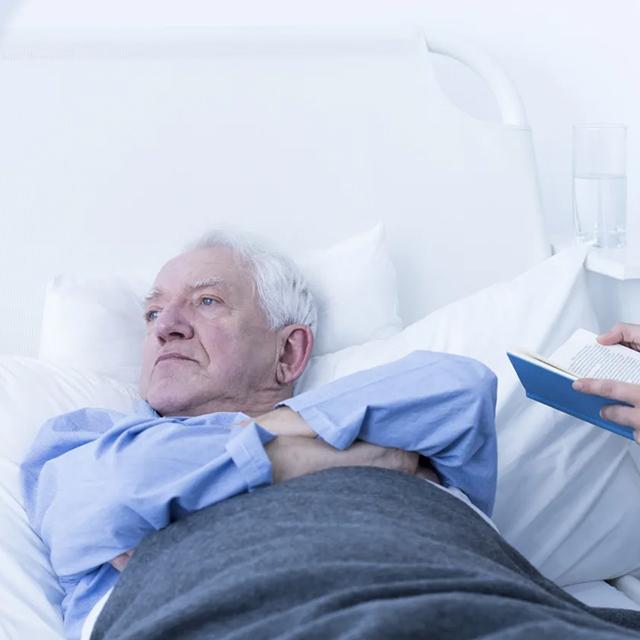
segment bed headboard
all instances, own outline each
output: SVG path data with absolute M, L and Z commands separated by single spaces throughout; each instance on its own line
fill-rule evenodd
M 341 31 L 156 29 L 147 31 L 3 33 L 0 42 L 0 228 L 1 256 L 0 307 L 4 320 L 0 334 L 0 352 L 35 354 L 45 282 L 57 271 L 150 271 L 205 229 L 228 223 L 276 238 L 285 246 L 322 247 L 383 220 L 399 275 L 401 312 L 406 322 L 496 280 L 511 277 L 547 255 L 530 131 L 509 85 L 490 62 L 478 56 L 476 66 L 495 89 L 506 122 L 490 124 L 467 115 L 445 97 L 435 77 L 428 46 L 468 62 L 474 57 L 468 50 L 419 33 Z

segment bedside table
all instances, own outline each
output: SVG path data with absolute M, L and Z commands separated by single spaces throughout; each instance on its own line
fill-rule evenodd
M 628 322 L 640 325 L 640 264 L 630 265 L 623 249 L 602 249 L 594 247 L 590 250 L 585 263 L 588 284 L 596 309 L 601 330 L 609 329 L 617 322 Z

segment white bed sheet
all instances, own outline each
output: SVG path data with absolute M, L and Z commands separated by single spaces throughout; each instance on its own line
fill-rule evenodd
M 114 588 L 112 588 L 93 606 L 82 627 L 81 636 L 80 640 L 89 640 L 97 619 L 107 602 Z
M 619 590 L 603 580 L 594 581 L 565 586 L 564 589 L 575 598 L 590 606 L 640 610 L 640 604 L 636 602 Z

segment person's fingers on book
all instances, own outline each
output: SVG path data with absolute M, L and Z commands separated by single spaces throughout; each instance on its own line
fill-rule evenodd
M 640 325 L 625 323 L 618 323 L 613 328 L 597 337 L 597 340 L 600 344 L 608 346 L 617 344 L 621 344 L 637 351 L 640 351 Z
M 618 329 L 618 325 L 615 327 L 604 333 L 597 336 L 597 342 L 603 345 L 612 345 L 617 344 L 621 341 L 622 335 Z
M 613 422 L 622 426 L 626 426 L 634 428 L 636 430 L 640 429 L 640 409 L 633 407 L 628 407 L 620 405 L 611 405 L 601 409 L 600 414 L 603 419 Z
M 582 392 L 628 403 L 634 405 L 640 406 L 640 385 L 611 380 L 605 379 L 595 379 L 583 378 L 573 382 L 572 387 L 576 390 Z

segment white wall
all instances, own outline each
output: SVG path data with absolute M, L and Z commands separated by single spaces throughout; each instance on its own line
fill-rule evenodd
M 486 50 L 505 68 L 520 90 L 534 134 L 545 212 L 552 238 L 567 242 L 571 233 L 571 124 L 581 122 L 621 122 L 629 125 L 628 164 L 629 229 L 640 248 L 640 80 L 636 69 L 640 51 L 637 33 L 640 22 L 640 0 L 540 0 L 527 2 L 506 0 L 287 0 L 229 0 L 225 2 L 208 0 L 88 0 L 0 0 L 0 20 L 10 27 L 32 28 L 134 27 L 164 25 L 417 25 L 464 38 Z

